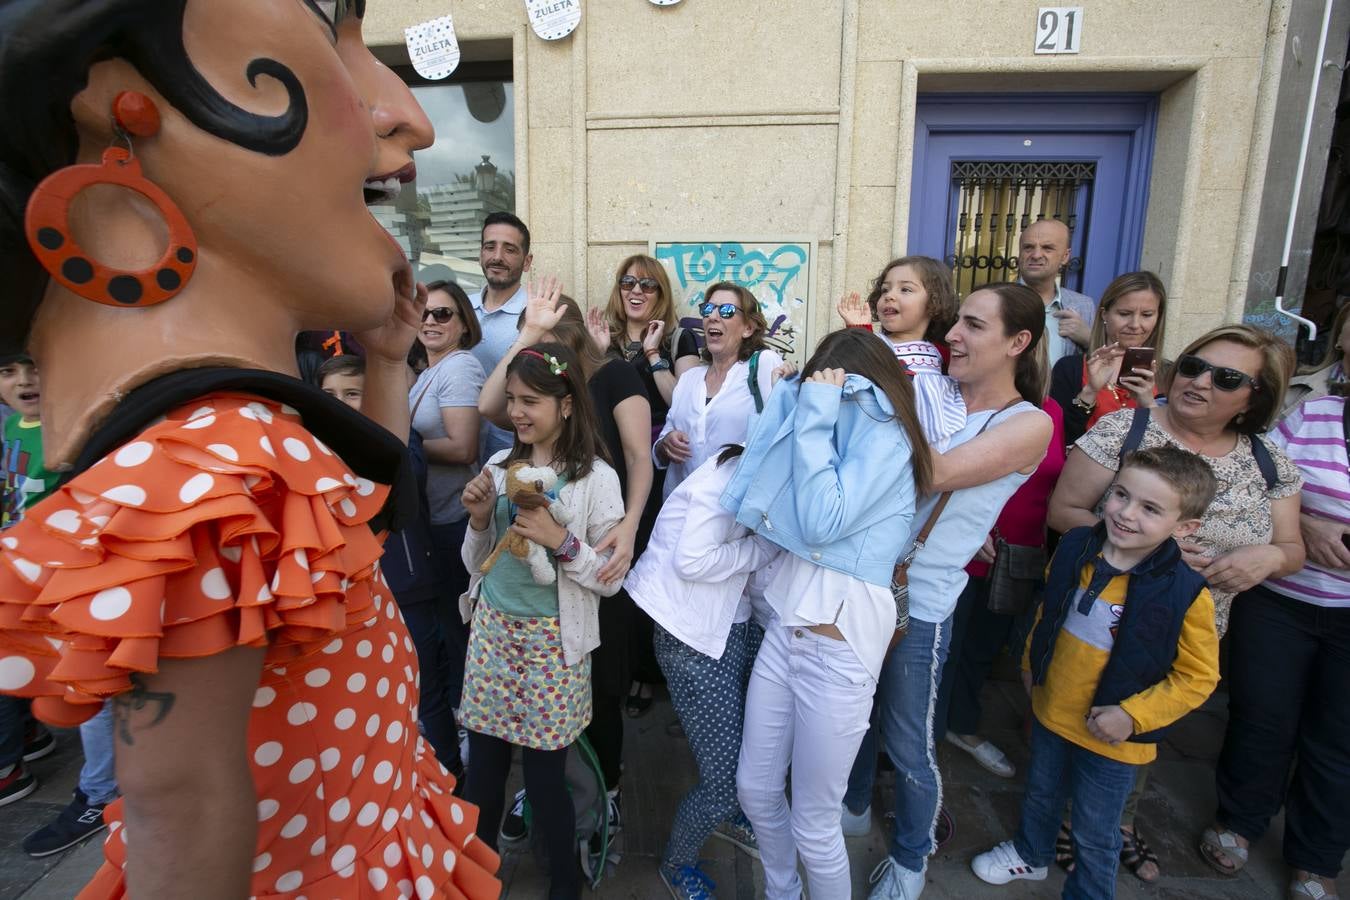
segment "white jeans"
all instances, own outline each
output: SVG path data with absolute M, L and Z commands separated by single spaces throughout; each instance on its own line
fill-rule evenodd
M 769 900 L 799 900 L 803 888 L 796 869 L 799 854 L 806 870 L 812 900 L 847 900 L 852 892 L 849 864 L 840 823 L 841 806 L 853 760 L 866 731 L 876 683 L 847 643 L 815 634 L 806 628 L 772 624 L 765 634 L 749 684 L 737 778 L 738 798 L 757 835 Z M 792 803 L 790 809 L 784 792 L 789 765 L 792 773 Z

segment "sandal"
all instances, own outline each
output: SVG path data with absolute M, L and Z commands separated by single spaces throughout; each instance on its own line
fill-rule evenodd
M 1154 883 L 1160 876 L 1160 868 L 1158 858 L 1141 836 L 1136 825 L 1133 831 L 1121 827 L 1122 843 L 1120 855 L 1120 863 L 1144 883 Z M 1148 863 L 1152 863 L 1157 871 L 1151 878 L 1143 876 L 1139 871 Z
M 1203 832 L 1198 848 L 1203 859 L 1218 874 L 1226 876 L 1235 876 L 1246 865 L 1249 855 L 1249 848 L 1240 846 L 1234 833 L 1227 830 L 1220 830 L 1216 827 L 1210 827 Z
M 639 718 L 648 712 L 653 702 L 651 686 L 640 682 L 634 682 L 625 703 L 625 713 L 630 718 Z
M 1075 866 L 1075 855 L 1072 836 L 1071 825 L 1066 822 L 1062 822 L 1056 837 L 1054 848 L 1054 860 L 1056 865 L 1066 873 L 1073 873 Z
M 1305 873 L 1308 877 L 1300 879 L 1297 874 L 1291 876 L 1287 894 L 1288 900 L 1338 900 L 1339 896 L 1334 888 L 1329 892 L 1320 878 L 1309 873 Z

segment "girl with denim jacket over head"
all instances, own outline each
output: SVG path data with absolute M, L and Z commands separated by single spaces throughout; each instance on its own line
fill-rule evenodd
M 851 878 L 837 813 L 846 786 L 847 768 L 866 729 L 878 672 L 897 618 L 889 583 L 919 493 L 927 489 L 932 467 L 915 410 L 913 388 L 886 347 L 869 334 L 842 329 L 827 336 L 803 369 L 803 380 L 783 380 L 770 396 L 721 503 L 746 527 L 789 552 L 765 594 L 777 617 L 767 632 L 750 678 L 737 780 L 739 800 L 756 831 L 769 899 L 799 897 L 803 887 L 796 869 L 801 856 L 812 897 L 839 898 L 850 895 Z M 793 805 L 786 801 L 785 778 L 791 765 Z
M 1044 307 L 1038 296 L 1026 286 L 1000 283 L 983 287 L 966 297 L 947 339 L 952 352 L 949 374 L 958 384 L 967 407 L 968 423 L 952 440 L 950 450 L 933 456 L 934 480 L 931 493 L 919 502 L 901 549 L 907 551 L 931 514 L 942 492 L 953 492 L 922 549 L 908 570 L 911 624 L 905 640 L 888 652 L 877 693 L 877 727 L 866 736 L 854 765 L 844 811 L 851 832 L 865 833 L 870 824 L 870 806 L 878 737 L 897 768 L 897 827 L 887 855 L 873 873 L 872 900 L 919 897 L 925 883 L 926 858 L 932 851 L 941 798 L 932 727 L 938 685 L 946 657 L 951 618 L 966 577 L 964 567 L 977 552 L 1009 496 L 1029 477 L 1045 454 L 1053 433 L 1049 417 L 1038 408 L 1045 391 Z M 915 670 L 931 673 L 929 678 L 913 678 Z

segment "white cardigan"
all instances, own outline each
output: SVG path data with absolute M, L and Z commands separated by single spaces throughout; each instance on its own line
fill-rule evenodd
M 585 534 L 572 530 L 582 543 L 577 556 L 570 562 L 556 561 L 560 632 L 566 666 L 576 665 L 600 643 L 598 613 L 599 598 L 613 596 L 622 586 L 622 577 L 607 584 L 597 581 L 597 575 L 609 557 L 597 554 L 593 548 L 622 520 L 625 511 L 617 474 L 605 461 L 596 459 L 589 475 L 575 482 L 567 482 L 559 493 L 558 501 L 571 515 L 572 529 L 586 522 Z M 497 543 L 494 515 L 485 531 L 476 531 L 471 524 L 467 527 L 461 556 L 471 576 L 469 588 L 460 598 L 459 607 L 463 620 L 470 623 L 474 607 L 480 596 L 483 577 L 479 570 Z M 501 465 L 510 450 L 502 450 L 492 456 L 488 463 L 499 497 L 505 490 L 506 471 Z
M 734 515 L 720 506 L 719 499 L 736 468 L 735 460 L 719 466 L 715 457 L 698 468 L 675 489 L 662 506 L 648 545 L 624 585 L 635 602 L 669 633 L 693 649 L 717 660 L 723 654 L 728 633 L 743 604 L 741 620 L 749 619 L 749 602 L 742 603 L 742 596 L 750 573 L 764 566 L 780 552 L 777 547 L 759 539 L 735 523 Z

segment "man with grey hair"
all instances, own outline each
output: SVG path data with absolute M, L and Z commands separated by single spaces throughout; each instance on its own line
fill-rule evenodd
M 1070 231 L 1064 223 L 1056 219 L 1040 219 L 1027 227 L 1020 236 L 1018 264 L 1019 281 L 1037 292 L 1045 303 L 1045 323 L 1049 363 L 1052 367 L 1062 357 L 1086 350 L 1089 342 L 1096 306 L 1092 297 L 1059 286 L 1057 278 L 1070 259 Z

